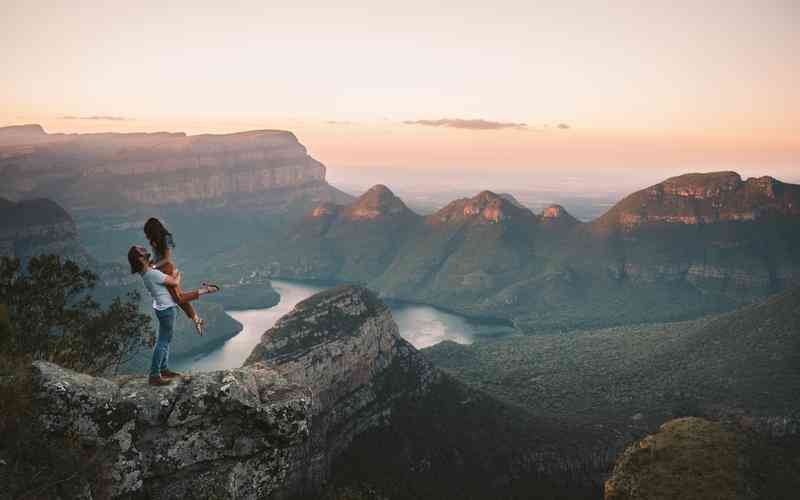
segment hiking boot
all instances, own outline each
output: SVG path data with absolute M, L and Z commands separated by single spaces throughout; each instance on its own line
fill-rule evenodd
M 168 385 L 172 383 L 172 381 L 162 376 L 150 376 L 149 379 L 149 385 L 156 386 L 163 386 Z
M 184 375 L 182 374 L 168 369 L 164 369 L 160 371 L 162 379 L 163 378 L 165 378 L 169 379 L 170 378 L 181 377 Z

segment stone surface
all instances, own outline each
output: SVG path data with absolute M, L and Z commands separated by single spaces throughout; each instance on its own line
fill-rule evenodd
M 367 289 L 353 286 L 342 286 L 318 294 L 298 304 L 293 311 L 282 318 L 266 333 L 244 365 L 261 362 L 269 365 L 289 381 L 309 388 L 313 395 L 312 451 L 316 457 L 311 461 L 310 476 L 323 481 L 333 460 L 348 446 L 355 436 L 391 419 L 393 401 L 400 399 L 411 399 L 425 393 L 440 375 L 411 345 L 401 338 L 389 308 Z M 398 378 L 408 381 L 408 386 L 398 387 L 392 384 Z
M 93 483 L 74 487 L 94 492 L 106 487 L 112 497 L 138 496 L 160 499 L 185 498 L 268 498 L 316 494 L 329 478 L 333 461 L 360 434 L 391 421 L 396 401 L 409 402 L 423 396 L 441 375 L 399 334 L 389 309 L 371 292 L 361 287 L 345 286 L 320 293 L 301 303 L 267 332 L 242 368 L 197 374 L 166 387 L 150 387 L 144 377 L 98 378 L 76 373 L 46 362 L 33 363 L 33 398 L 37 423 L 46 437 L 76 439 L 80 449 L 98 451 L 103 458 L 102 472 Z
M 259 364 L 243 369 L 203 373 L 165 387 L 150 387 L 144 378 L 103 379 L 76 373 L 46 362 L 34 362 L 33 367 L 33 398 L 36 418 L 45 436 L 58 437 L 74 436 L 83 451 L 94 450 L 102 458 L 100 475 L 82 489 L 108 491 L 111 497 L 140 496 L 150 498 L 261 498 L 289 493 L 299 482 L 296 476 L 298 464 L 302 462 L 309 433 L 311 398 L 308 389 L 289 383 L 273 370 Z

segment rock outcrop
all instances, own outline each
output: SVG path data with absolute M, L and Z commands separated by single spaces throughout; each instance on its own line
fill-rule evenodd
M 689 500 L 726 500 L 743 497 L 737 494 L 737 486 L 741 479 L 737 470 L 737 438 L 735 433 L 725 429 L 719 424 L 702 419 L 689 417 L 671 421 L 661 426 L 657 432 L 630 446 L 617 461 L 612 476 L 605 484 L 604 500 L 655 500 L 679 498 Z
M 401 338 L 389 308 L 367 289 L 353 286 L 340 286 L 300 302 L 293 311 L 279 320 L 274 327 L 265 333 L 245 364 L 263 363 L 273 368 L 290 382 L 309 388 L 312 394 L 312 457 L 310 461 L 309 479 L 312 484 L 323 483 L 333 460 L 342 453 L 356 436 L 391 419 L 393 404 L 398 400 L 411 400 L 424 394 L 440 375 L 408 342 Z M 397 385 L 398 380 L 406 381 L 406 385 Z
M 426 219 L 429 224 L 444 223 L 461 223 L 467 221 L 472 221 L 478 223 L 498 223 L 512 219 L 532 219 L 532 213 L 527 209 L 523 207 L 516 201 L 489 191 L 483 191 L 474 197 L 455 200 Z
M 0 137 L 6 137 L 6 144 L 16 136 L 21 143 L 0 148 L 0 175 L 11 180 L 0 188 L 0 194 L 15 199 L 34 196 L 54 198 L 71 209 L 91 209 L 170 205 L 190 203 L 216 207 L 233 205 L 240 209 L 281 210 L 291 201 L 304 198 L 320 201 L 347 201 L 350 197 L 325 184 L 325 166 L 307 154 L 306 149 L 291 132 L 278 130 L 261 130 L 230 134 L 188 136 L 182 133 L 126 134 L 45 134 L 46 141 L 38 134 L 35 141 L 23 139 L 31 135 L 0 131 Z
M 55 441 L 71 435 L 80 449 L 102 456 L 96 484 L 72 485 L 87 491 L 109 490 L 109 497 L 184 498 L 277 498 L 297 494 L 314 495 L 329 477 L 332 461 L 343 452 L 355 437 L 390 420 L 397 401 L 409 402 L 425 394 L 441 376 L 414 348 L 400 337 L 388 307 L 367 289 L 347 286 L 324 292 L 301 303 L 267 332 L 241 369 L 201 373 L 163 388 L 148 386 L 144 377 L 96 378 L 66 370 L 44 361 L 33 364 L 33 396 L 37 422 L 45 436 Z
M 542 223 L 552 226 L 558 226 L 571 227 L 581 222 L 573 216 L 561 205 L 554 204 L 544 208 L 539 217 Z
M 537 418 L 475 390 L 436 370 L 422 355 L 400 337 L 389 309 L 370 290 L 346 285 L 317 294 L 301 303 L 267 332 L 241 369 L 196 374 L 169 387 L 150 387 L 143 377 L 96 378 L 71 372 L 45 362 L 34 362 L 32 382 L 35 418 L 45 442 L 70 444 L 60 452 L 77 460 L 94 457 L 82 480 L 64 482 L 61 496 L 87 498 L 319 498 L 324 488 L 329 493 L 339 486 L 365 485 L 374 495 L 395 498 L 503 498 L 527 496 L 583 498 L 598 493 L 598 476 L 607 466 L 615 444 L 602 441 L 594 430 Z
M 187 498 L 261 498 L 288 495 L 297 483 L 298 464 L 302 463 L 309 431 L 311 396 L 307 389 L 290 383 L 273 370 L 259 364 L 243 369 L 204 373 L 163 388 L 150 387 L 144 378 L 102 379 L 76 373 L 45 362 L 34 362 L 32 369 L 33 397 L 36 419 L 44 436 L 58 441 L 69 435 L 76 443 L 75 456 L 95 455 L 97 472 L 92 481 L 70 487 L 73 492 L 82 491 L 82 498 L 95 498 L 93 492 L 103 491 L 108 498 L 182 499 Z

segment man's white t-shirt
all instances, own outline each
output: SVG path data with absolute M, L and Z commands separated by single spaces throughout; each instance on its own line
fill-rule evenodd
M 153 308 L 160 311 L 173 307 L 177 305 L 164 283 L 167 275 L 156 269 L 150 268 L 142 274 L 142 276 L 145 286 L 153 298 Z

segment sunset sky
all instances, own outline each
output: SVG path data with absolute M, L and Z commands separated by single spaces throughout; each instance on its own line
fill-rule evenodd
M 0 61 L 0 125 L 39 122 L 52 132 L 181 130 L 191 133 L 277 128 L 293 130 L 316 158 L 333 168 L 377 166 L 399 170 L 504 168 L 530 171 L 624 169 L 710 170 L 728 168 L 800 179 L 800 2 L 795 1 L 528 1 L 276 2 L 265 0 L 234 2 L 203 1 L 155 2 L 0 0 Z

